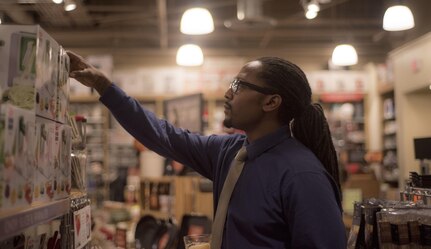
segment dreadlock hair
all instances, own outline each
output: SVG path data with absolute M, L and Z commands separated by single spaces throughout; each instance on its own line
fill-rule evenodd
M 264 57 L 256 59 L 262 63 L 262 70 L 258 73 L 258 77 L 262 79 L 269 86 L 278 92 L 282 99 L 282 105 L 278 114 L 281 121 L 286 124 L 290 124 L 292 135 L 312 151 L 321 162 L 326 170 L 336 182 L 338 189 L 341 193 L 337 155 L 333 144 L 329 127 L 322 108 L 319 104 L 311 104 L 311 98 L 312 92 L 307 79 L 303 71 L 296 65 L 289 61 L 275 57 Z

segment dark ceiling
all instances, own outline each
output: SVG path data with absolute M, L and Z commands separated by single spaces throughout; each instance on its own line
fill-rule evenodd
M 312 62 L 321 65 L 326 64 L 335 45 L 340 42 L 350 42 L 356 47 L 361 65 L 370 61 L 384 61 L 388 52 L 414 38 L 431 31 L 431 0 L 416 0 L 404 1 L 411 9 L 415 17 L 416 27 L 408 31 L 388 32 L 382 30 L 382 20 L 385 9 L 397 0 L 333 0 L 321 5 L 321 10 L 314 20 L 306 20 L 300 0 L 264 0 L 260 6 L 263 16 L 277 20 L 277 25 L 261 27 L 260 22 L 250 22 L 230 28 L 225 27 L 224 22 L 236 18 L 237 0 L 231 0 L 150 0 L 79 0 L 77 9 L 71 12 L 64 12 L 62 5 L 56 5 L 50 0 L 0 0 L 0 13 L 4 13 L 4 24 L 39 24 L 66 48 L 77 50 L 83 53 L 112 53 L 120 60 L 126 60 L 135 54 L 147 58 L 173 56 L 177 48 L 184 43 L 191 42 L 200 45 L 206 55 L 228 55 L 250 57 L 266 55 L 277 55 L 308 63 Z M 200 36 L 189 36 L 179 33 L 179 24 L 182 13 L 194 4 L 198 4 L 209 9 L 213 16 L 216 30 L 211 34 Z

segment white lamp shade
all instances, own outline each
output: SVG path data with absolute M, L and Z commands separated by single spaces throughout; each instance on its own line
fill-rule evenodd
M 320 11 L 320 7 L 319 5 L 316 1 L 312 1 L 308 4 L 307 9 L 309 11 L 319 12 Z
M 406 6 L 401 5 L 397 5 L 395 6 L 389 7 L 386 11 L 384 15 L 383 22 L 383 29 L 389 31 L 400 31 L 410 29 L 414 27 L 415 26 L 414 19 L 413 15 L 410 9 Z
M 332 62 L 334 65 L 341 66 L 348 66 L 357 64 L 358 60 L 357 52 L 353 46 L 349 44 L 341 44 L 337 46 L 336 47 L 332 54 Z
M 56 4 L 61 4 L 63 1 L 64 0 L 51 0 Z
M 192 8 L 185 11 L 181 19 L 180 26 L 180 31 L 185 34 L 192 35 L 198 35 L 207 34 L 213 32 L 214 28 L 213 18 L 212 18 L 211 14 L 207 9 L 203 8 Z
M 71 11 L 75 10 L 77 6 L 75 2 L 73 1 L 75 0 L 64 0 L 64 10 L 67 11 Z
M 194 44 L 185 44 L 178 49 L 176 57 L 176 63 L 181 66 L 198 66 L 203 64 L 203 62 L 204 58 L 203 53 L 200 47 Z

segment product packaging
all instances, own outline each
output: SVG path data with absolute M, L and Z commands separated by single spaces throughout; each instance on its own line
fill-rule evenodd
M 34 147 L 35 117 L 32 111 L 24 109 L 8 104 L 2 104 L 0 107 L 0 113 L 2 125 L 0 125 L 0 148 L 1 152 L 0 161 L 0 210 L 11 210 L 20 207 L 28 206 L 32 203 L 33 197 L 33 171 L 35 163 L 34 158 Z
M 34 178 L 34 196 L 35 202 L 47 202 L 53 199 L 58 186 L 57 180 L 56 163 L 56 152 L 59 150 L 55 149 L 57 145 L 55 139 L 57 124 L 51 120 L 39 117 L 36 118 L 35 154 L 36 164 Z M 57 169 L 59 166 L 57 160 Z
M 57 123 L 55 129 L 55 149 L 54 158 L 55 182 L 54 184 L 56 187 L 54 195 L 54 199 L 59 199 L 64 198 L 69 196 L 71 188 L 71 130 L 70 126 Z

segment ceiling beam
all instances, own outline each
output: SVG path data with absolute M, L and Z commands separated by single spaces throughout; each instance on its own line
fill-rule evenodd
M 157 2 L 158 15 L 160 39 L 160 47 L 165 50 L 168 46 L 168 30 L 167 17 L 167 13 L 166 0 L 156 0 Z

